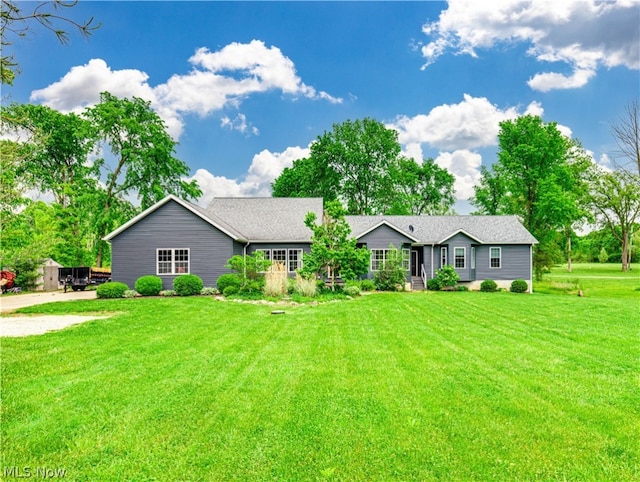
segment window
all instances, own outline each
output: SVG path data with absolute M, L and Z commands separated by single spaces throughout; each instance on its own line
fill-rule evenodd
M 182 249 L 157 249 L 157 275 L 163 275 L 186 274 L 190 272 L 190 267 L 189 263 L 190 257 L 190 249 L 180 248 Z
M 471 247 L 470 250 L 470 267 L 473 271 L 475 268 L 475 247 Z
M 274 263 L 278 262 L 284 264 L 286 267 L 287 257 L 287 250 L 285 249 L 273 249 L 272 252 L 272 256 L 271 261 Z
M 271 260 L 271 250 L 269 249 L 257 249 L 254 251 L 254 255 L 256 253 L 262 253 L 263 257 L 263 259 L 267 260 Z
M 457 269 L 464 269 L 466 266 L 466 248 L 462 247 L 455 247 L 454 250 L 454 267 Z
M 501 268 L 501 248 L 499 247 L 491 247 L 490 250 L 490 268 Z
M 371 271 L 379 271 L 383 269 L 388 256 L 389 249 L 371 249 Z M 410 249 L 401 249 L 402 259 L 402 266 L 405 271 L 409 271 L 410 267 Z
M 303 249 L 289 249 L 288 253 L 289 257 L 288 262 L 288 269 L 291 273 L 302 267 L 302 263 Z
M 441 267 L 443 267 L 448 264 L 447 259 L 448 258 L 447 251 L 447 247 L 441 247 Z

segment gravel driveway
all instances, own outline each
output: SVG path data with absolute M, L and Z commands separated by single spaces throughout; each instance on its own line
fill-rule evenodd
M 66 292 L 59 291 L 53 292 L 30 293 L 15 295 L 4 295 L 0 297 L 0 307 L 2 314 L 0 321 L 0 337 L 17 337 L 43 334 L 50 331 L 59 330 L 69 326 L 91 320 L 108 318 L 108 316 L 55 315 L 39 315 L 35 316 L 19 315 L 9 315 L 9 313 L 19 308 L 45 303 L 77 300 L 96 299 L 96 291 L 90 291 Z

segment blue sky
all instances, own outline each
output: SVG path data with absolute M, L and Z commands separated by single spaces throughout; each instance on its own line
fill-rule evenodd
M 579 139 L 597 162 L 605 165 L 613 161 L 614 145 L 609 126 L 623 114 L 625 104 L 640 95 L 640 0 L 565 0 L 553 3 L 540 0 L 496 1 L 454 0 L 447 2 L 82 2 L 63 13 L 79 21 L 92 17 L 103 25 L 87 40 L 72 32 L 69 45 L 60 45 L 50 32 L 36 29 L 24 39 L 16 39 L 13 48 L 22 71 L 13 86 L 3 86 L 3 101 L 42 103 L 62 111 L 77 111 L 96 102 L 104 89 L 120 97 L 138 96 L 150 100 L 179 144 L 176 155 L 187 163 L 203 189 L 202 206 L 214 196 L 269 195 L 271 181 L 297 158 L 307 156 L 309 144 L 336 123 L 370 116 L 398 130 L 404 153 L 417 159 L 432 158 L 456 175 L 457 212 L 465 213 L 482 165 L 489 165 L 496 159 L 498 123 L 529 112 L 559 124 L 563 132 Z

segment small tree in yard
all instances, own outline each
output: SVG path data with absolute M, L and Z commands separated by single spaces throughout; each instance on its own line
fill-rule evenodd
M 382 269 L 376 272 L 374 276 L 374 281 L 377 289 L 383 291 L 395 291 L 404 289 L 404 285 L 408 271 L 405 269 L 403 251 L 398 249 L 391 243 L 386 253 L 386 257 Z
M 316 224 L 317 216 L 312 212 L 308 213 L 305 219 L 305 225 L 313 231 L 312 239 L 311 252 L 303 255 L 303 268 L 299 271 L 304 278 L 321 277 L 329 277 L 331 284 L 331 288 L 335 291 L 335 281 L 338 274 L 345 281 L 355 279 L 368 272 L 370 255 L 369 251 L 365 248 L 356 248 L 356 238 L 350 238 L 351 229 L 344 218 L 345 212 L 341 204 L 337 201 L 332 201 L 327 203 L 321 224 Z
M 248 282 L 257 282 L 262 280 L 266 271 L 268 270 L 271 265 L 271 261 L 264 258 L 264 254 L 258 251 L 251 255 L 244 256 L 236 255 L 229 259 L 225 267 L 234 271 L 235 271 L 242 282 L 242 286 L 246 286 Z

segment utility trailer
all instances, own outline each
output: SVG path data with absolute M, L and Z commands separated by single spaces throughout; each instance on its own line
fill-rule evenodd
M 84 291 L 87 286 L 102 284 L 103 283 L 111 280 L 111 272 L 109 268 L 83 267 L 64 267 L 58 269 L 58 283 L 64 285 L 64 291 L 66 292 L 68 287 L 71 287 L 73 291 Z

